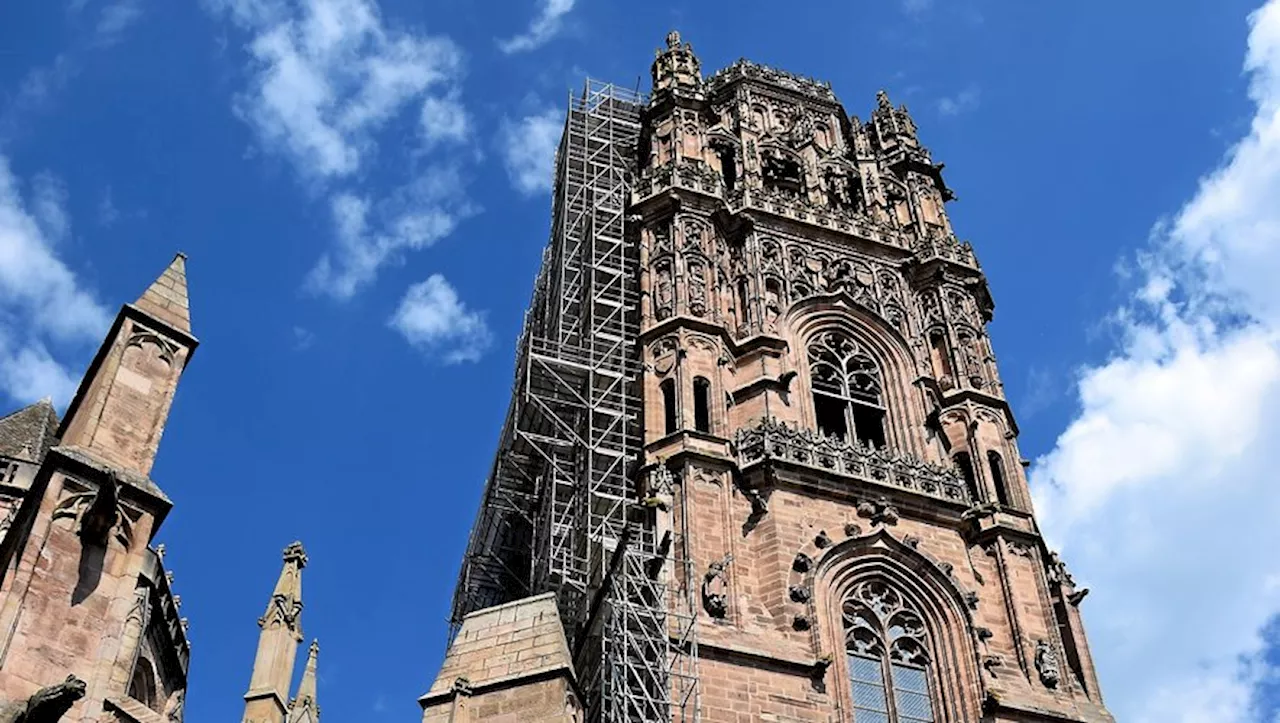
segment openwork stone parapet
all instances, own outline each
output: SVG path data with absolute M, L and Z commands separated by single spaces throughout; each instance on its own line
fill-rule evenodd
M 909 454 L 847 443 L 841 440 L 822 436 L 811 431 L 792 428 L 768 417 L 756 427 L 739 430 L 735 437 L 735 447 L 739 465 L 743 471 L 763 463 L 779 461 L 873 484 L 892 487 L 944 500 L 967 504 L 971 501 L 964 480 L 957 471 L 923 461 Z

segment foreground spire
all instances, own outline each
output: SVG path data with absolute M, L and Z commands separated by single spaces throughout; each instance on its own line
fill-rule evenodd
M 319 723 L 320 711 L 316 701 L 317 695 L 317 685 L 316 680 L 317 660 L 319 649 L 318 640 L 313 640 L 309 649 L 309 653 L 302 678 L 295 696 L 290 702 L 290 711 L 288 723 Z
M 284 721 L 288 709 L 286 702 L 292 676 L 298 643 L 302 640 L 300 616 L 303 607 L 301 585 L 301 574 L 307 563 L 307 556 L 301 542 L 294 542 L 283 551 L 283 566 L 264 616 L 257 621 L 261 629 L 260 638 L 249 689 L 245 696 L 246 703 L 244 721 Z

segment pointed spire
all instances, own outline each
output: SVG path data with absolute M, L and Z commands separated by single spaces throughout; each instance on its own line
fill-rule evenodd
M 301 581 L 301 573 L 309 561 L 301 542 L 294 542 L 283 550 L 283 566 L 264 615 L 258 621 L 261 631 L 249 688 L 245 696 L 246 702 L 244 721 L 284 720 L 290 707 L 286 703 L 294 668 L 298 644 L 302 639 L 300 617 L 303 607 Z
M 180 251 L 161 275 L 151 284 L 137 301 L 134 306 L 177 330 L 189 335 L 192 334 L 185 264 L 187 256 Z
M 317 685 L 316 681 L 317 661 L 319 649 L 318 640 L 313 640 L 309 649 L 309 654 L 296 695 L 290 702 L 290 713 L 288 723 L 319 723 L 320 712 L 317 702 Z

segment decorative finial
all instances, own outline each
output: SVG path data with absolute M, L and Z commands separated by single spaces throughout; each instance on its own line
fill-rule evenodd
M 679 32 L 675 30 L 671 30 L 666 37 L 666 44 L 669 49 L 676 49 L 680 44 L 681 38 Z
M 313 639 L 309 649 L 310 656 L 317 656 L 319 651 L 318 639 Z
M 300 541 L 295 541 L 285 548 L 283 554 L 283 558 L 286 563 L 293 562 L 297 562 L 299 568 L 305 568 L 308 562 L 308 557 Z
M 878 91 L 876 97 L 879 110 L 884 111 L 892 110 L 892 106 L 887 92 L 882 89 Z
M 160 560 L 163 560 L 166 553 L 166 549 L 164 544 L 162 543 L 155 548 L 155 552 L 157 556 Z

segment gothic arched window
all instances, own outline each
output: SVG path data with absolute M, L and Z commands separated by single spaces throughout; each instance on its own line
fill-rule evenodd
M 844 601 L 842 609 L 849 677 L 853 701 L 854 723 L 931 723 L 935 720 L 929 686 L 930 663 L 926 632 L 922 619 L 898 593 L 882 581 L 873 580 L 860 583 Z
M 824 435 L 881 448 L 885 446 L 886 440 L 884 422 L 885 410 L 882 404 L 882 384 L 880 368 L 866 352 L 848 337 L 836 332 L 823 332 L 811 341 L 808 350 L 810 377 L 813 389 L 815 415 L 818 429 Z
M 139 658 L 135 666 L 134 672 L 127 692 L 128 696 L 156 711 L 158 703 L 156 678 L 149 662 L 144 658 Z
M 695 430 L 704 433 L 711 433 L 710 397 L 710 381 L 703 377 L 696 377 L 693 382 Z
M 678 429 L 678 417 L 675 381 L 672 379 L 667 379 L 661 383 L 660 387 L 663 399 L 664 427 L 664 434 L 673 434 Z

